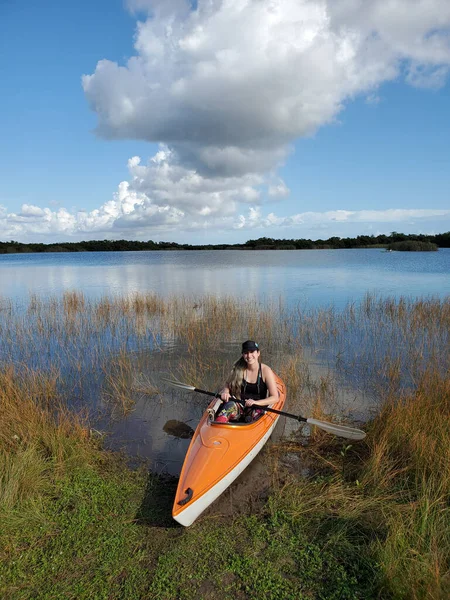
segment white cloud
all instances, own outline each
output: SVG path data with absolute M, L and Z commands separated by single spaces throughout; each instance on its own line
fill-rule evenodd
M 449 71 L 449 67 L 445 65 L 438 68 L 431 68 L 428 66 L 412 64 L 407 74 L 406 81 L 412 86 L 420 88 L 439 89 L 445 84 Z
M 169 15 L 176 13 L 178 14 L 182 13 L 187 14 L 192 4 L 187 0 L 126 0 L 126 5 L 132 13 L 140 12 L 140 11 L 160 16 Z
M 8 213 L 4 207 L 0 210 L 0 237 L 17 239 L 34 234 L 42 235 L 63 233 L 78 236 L 97 237 L 102 234 L 133 235 L 158 236 L 159 232 L 175 232 L 181 230 L 201 229 L 207 226 L 213 229 L 231 227 L 239 204 L 253 204 L 259 201 L 265 181 L 260 175 L 250 173 L 239 177 L 210 177 L 199 173 L 180 164 L 175 153 L 162 145 L 146 165 L 142 165 L 140 157 L 134 156 L 127 161 L 131 180 L 121 182 L 113 198 L 97 209 L 90 211 L 75 211 L 71 213 L 62 208 L 56 211 L 28 204 L 23 204 L 20 213 Z
M 278 179 L 278 181 L 270 185 L 269 184 L 268 193 L 269 197 L 274 198 L 282 198 L 287 197 L 290 193 L 290 191 L 283 180 Z
M 290 193 L 284 182 L 277 181 L 276 171 L 292 150 L 293 140 L 312 133 L 325 124 L 335 121 L 346 102 L 361 94 L 372 104 L 379 102 L 378 90 L 383 83 L 401 77 L 412 86 L 437 88 L 445 83 L 450 65 L 450 1 L 440 0 L 200 0 L 195 4 L 188 0 L 127 0 L 128 10 L 142 16 L 136 27 L 135 55 L 123 66 L 105 59 L 98 62 L 94 73 L 83 77 L 84 94 L 98 117 L 97 134 L 106 138 L 141 139 L 165 144 L 159 153 L 146 167 L 131 163 L 133 189 L 151 198 L 152 206 L 167 207 L 196 219 L 229 216 L 239 211 L 239 203 L 263 203 L 266 198 L 284 198 Z
M 225 185 L 221 191 L 202 192 L 202 198 L 195 202 L 191 198 L 178 195 L 178 207 L 157 199 L 150 184 L 146 186 L 145 182 L 150 170 L 168 164 L 149 161 L 149 166 L 141 167 L 137 156 L 128 162 L 133 175 L 130 182 L 121 182 L 112 200 L 92 211 L 68 211 L 62 208 L 55 211 L 27 204 L 23 205 L 20 214 L 10 213 L 0 205 L 0 239 L 35 240 L 37 236 L 58 240 L 70 238 L 79 240 L 84 239 L 115 238 L 160 239 L 172 234 L 174 240 L 180 241 L 179 232 L 209 231 L 211 243 L 218 243 L 224 240 L 226 232 L 233 230 L 242 232 L 242 241 L 256 235 L 254 231 L 260 231 L 261 235 L 284 238 L 288 229 L 296 237 L 315 237 L 320 230 L 326 231 L 326 237 L 334 235 L 344 235 L 342 227 L 355 225 L 354 230 L 347 230 L 346 235 L 352 236 L 367 232 L 375 224 L 386 233 L 394 223 L 398 229 L 406 232 L 413 226 L 413 232 L 432 223 L 432 230 L 450 227 L 450 210 L 426 209 L 400 209 L 351 211 L 345 210 L 306 212 L 281 217 L 272 212 L 264 214 L 261 206 L 249 206 L 246 214 L 238 214 L 232 198 L 241 192 L 237 189 L 228 189 Z M 227 203 L 221 198 L 221 194 L 225 195 L 231 208 L 226 209 Z M 201 189 L 202 182 L 201 178 L 195 183 Z M 165 175 L 170 179 L 170 165 Z M 190 177 L 190 173 L 183 173 L 182 177 Z M 216 200 L 209 195 L 217 195 Z M 135 182 L 140 189 L 134 188 Z M 205 182 L 206 188 L 211 182 Z
M 334 119 L 347 99 L 361 93 L 369 93 L 382 83 L 398 76 L 403 66 L 409 80 L 413 81 L 417 72 L 425 70 L 435 82 L 442 81 L 450 61 L 450 3 L 446 0 L 200 0 L 196 10 L 189 10 L 189 1 L 130 0 L 129 7 L 148 11 L 152 16 L 137 25 L 135 45 L 136 53 L 124 67 L 104 59 L 99 62 L 94 74 L 83 77 L 83 86 L 87 97 L 99 120 L 98 132 L 108 137 L 131 137 L 172 144 L 189 144 L 201 164 L 220 169 L 222 162 L 230 163 L 230 152 L 247 154 L 247 168 L 260 161 L 258 154 L 273 151 L 272 165 L 279 159 L 280 148 L 286 143 L 311 132 Z
M 44 217 L 46 212 L 42 209 L 36 206 L 27 204 L 23 204 L 21 208 L 21 213 L 20 211 L 19 217 L 32 217 L 30 218 L 39 217 Z
M 130 184 L 133 190 L 145 195 L 153 203 L 159 205 L 168 205 L 182 211 L 193 218 L 199 215 L 212 215 L 223 216 L 235 214 L 238 203 L 258 202 L 265 180 L 261 175 L 252 173 L 242 174 L 238 176 L 224 176 L 203 174 L 190 167 L 181 164 L 176 153 L 161 145 L 160 149 L 146 166 L 142 166 L 139 159 L 135 157 L 130 160 L 128 164 L 131 176 Z
M 251 208 L 247 217 L 240 215 L 235 226 L 240 229 L 247 229 L 275 227 L 280 228 L 280 236 L 283 228 L 290 227 L 297 227 L 301 237 L 303 230 L 320 225 L 329 225 L 359 223 L 364 224 L 376 223 L 381 224 L 411 224 L 432 219 L 450 219 L 450 210 L 418 209 L 361 210 L 357 211 L 340 210 L 320 212 L 314 212 L 310 211 L 285 217 L 278 217 L 272 212 L 266 217 L 262 217 L 260 209 Z

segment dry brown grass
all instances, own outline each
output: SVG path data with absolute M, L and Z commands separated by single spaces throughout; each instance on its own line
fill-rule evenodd
M 11 367 L 0 371 L 0 504 L 5 510 L 28 498 L 37 496 L 48 488 L 57 472 L 71 468 L 87 457 L 83 450 L 87 435 L 88 427 L 84 418 L 71 412 L 63 405 L 58 402 L 56 395 L 56 373 L 46 376 L 30 370 L 17 371 Z
M 133 377 L 133 366 L 130 357 L 123 348 L 119 353 L 112 358 L 108 365 L 105 375 L 105 386 L 104 397 L 112 406 L 113 412 L 123 415 L 127 415 L 133 410 L 135 402 L 133 395 L 133 387 L 132 383 Z

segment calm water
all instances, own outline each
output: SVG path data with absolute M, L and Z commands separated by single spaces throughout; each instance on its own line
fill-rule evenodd
M 0 255 L 0 295 L 26 301 L 32 293 L 44 296 L 59 295 L 68 290 L 83 292 L 87 297 L 94 298 L 106 295 L 121 295 L 139 292 L 153 292 L 164 297 L 175 295 L 256 297 L 262 302 L 281 297 L 290 305 L 299 303 L 314 306 L 343 306 L 349 301 L 359 301 L 367 292 L 396 297 L 404 295 L 414 297 L 432 295 L 442 297 L 450 294 L 450 249 L 424 253 L 388 252 L 378 249 L 347 250 L 255 251 L 209 251 L 56 253 L 13 255 Z

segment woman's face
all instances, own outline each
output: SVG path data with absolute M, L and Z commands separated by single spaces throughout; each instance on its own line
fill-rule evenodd
M 242 356 L 249 366 L 259 361 L 259 356 L 260 352 L 257 350 L 253 350 L 255 351 L 246 351 L 242 353 Z

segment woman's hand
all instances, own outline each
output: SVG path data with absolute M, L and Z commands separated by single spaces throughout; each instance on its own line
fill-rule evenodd
M 252 399 L 246 399 L 245 404 L 246 407 L 257 406 L 258 404 L 258 402 Z
M 225 388 L 223 389 L 222 389 L 220 393 L 220 397 L 223 402 L 228 402 L 231 396 L 230 397 L 230 393 L 229 389 Z

